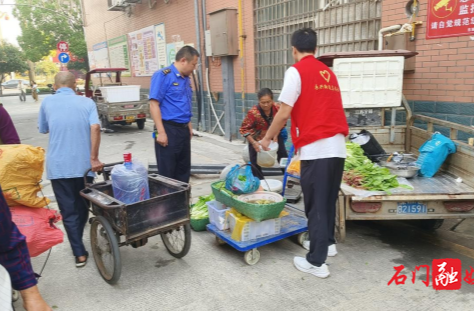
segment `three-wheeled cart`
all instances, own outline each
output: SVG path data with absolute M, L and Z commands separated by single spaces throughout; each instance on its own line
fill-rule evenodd
M 119 280 L 121 273 L 121 259 L 119 247 L 130 245 L 137 248 L 146 244 L 149 237 L 160 235 L 166 248 L 171 255 L 177 258 L 183 257 L 188 253 L 191 243 L 191 235 L 189 210 L 190 188 L 189 184 L 174 180 L 155 174 L 149 174 L 148 178 L 150 194 L 150 199 L 131 204 L 126 204 L 117 200 L 114 196 L 112 184 L 108 174 L 104 174 L 105 181 L 92 184 L 86 183 L 86 187 L 80 195 L 91 202 L 91 211 L 94 216 L 91 220 L 90 237 L 92 251 L 96 265 L 102 278 L 110 284 L 114 284 Z M 88 174 L 90 170 L 84 175 L 84 179 Z M 105 166 L 110 168 L 111 164 Z

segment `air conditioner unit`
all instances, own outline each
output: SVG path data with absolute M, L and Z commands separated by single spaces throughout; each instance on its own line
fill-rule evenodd
M 128 3 L 124 0 L 107 0 L 108 2 L 108 11 L 124 11 L 130 4 Z

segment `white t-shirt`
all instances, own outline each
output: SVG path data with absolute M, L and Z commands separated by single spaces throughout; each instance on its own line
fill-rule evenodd
M 301 160 L 310 160 L 328 158 L 346 158 L 345 136 L 342 134 L 337 134 L 334 136 L 329 138 L 321 139 L 300 148 L 298 151 Z M 279 97 L 279 101 L 293 107 L 301 93 L 301 78 L 296 68 L 291 67 L 286 71 L 285 75 L 283 87 Z

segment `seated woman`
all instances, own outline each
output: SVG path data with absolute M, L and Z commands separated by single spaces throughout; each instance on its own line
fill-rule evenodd
M 241 135 L 247 139 L 249 146 L 250 163 L 256 167 L 252 169 L 254 175 L 260 179 L 264 179 L 260 166 L 257 165 L 257 154 L 260 150 L 259 141 L 264 137 L 272 122 L 274 117 L 277 113 L 278 109 L 273 100 L 273 94 L 271 90 L 267 88 L 263 88 L 258 93 L 258 97 L 259 103 L 251 109 L 248 112 L 242 123 L 240 130 Z M 279 144 L 278 155 L 278 162 L 282 158 L 288 157 L 282 134 L 281 133 L 272 140 Z

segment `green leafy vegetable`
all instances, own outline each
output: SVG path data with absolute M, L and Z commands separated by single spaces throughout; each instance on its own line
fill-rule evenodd
M 197 202 L 192 206 L 191 211 L 191 219 L 204 219 L 209 218 L 208 208 L 206 204 L 206 203 L 210 201 L 215 200 L 215 198 L 213 194 L 206 196 L 200 196 Z
M 215 184 L 216 188 L 220 189 L 220 191 L 225 193 L 232 197 L 236 196 L 235 195 L 235 194 L 225 188 L 225 181 L 222 181 L 222 182 Z
M 246 182 L 247 181 L 247 177 L 242 175 L 239 175 L 238 178 L 239 181 Z
M 398 187 L 402 187 L 410 189 L 410 187 L 406 185 L 400 185 L 395 175 L 391 175 L 389 169 L 377 166 L 365 156 L 363 151 L 359 144 L 350 142 L 346 142 L 347 156 L 345 163 L 345 170 L 343 178 L 344 182 L 352 186 L 374 191 L 384 191 L 390 194 L 389 190 Z

